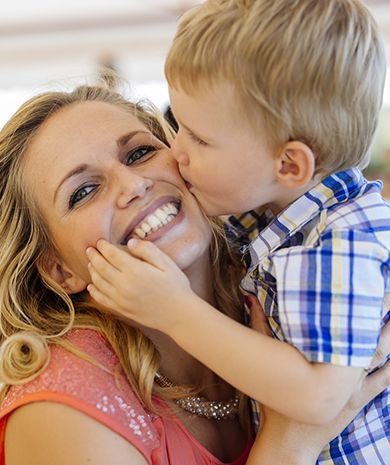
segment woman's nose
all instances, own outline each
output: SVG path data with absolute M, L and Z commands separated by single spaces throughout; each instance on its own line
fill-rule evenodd
M 179 129 L 172 144 L 171 145 L 171 149 L 174 157 L 179 165 L 187 166 L 189 163 L 189 159 L 188 155 L 181 138 L 180 129 Z
M 124 167 L 125 169 L 121 172 L 116 181 L 118 182 L 119 192 L 117 200 L 118 206 L 120 208 L 124 208 L 128 206 L 134 199 L 138 198 L 142 198 L 146 193 L 153 185 L 153 181 L 149 178 L 140 175 L 131 171 L 128 167 Z

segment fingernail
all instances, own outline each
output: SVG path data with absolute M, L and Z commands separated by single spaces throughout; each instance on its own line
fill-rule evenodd
M 89 246 L 86 250 L 87 257 L 88 256 L 91 254 L 92 250 L 91 246 L 90 248 Z
M 244 296 L 245 303 L 248 308 L 251 309 L 252 305 L 252 299 L 248 296 Z
M 128 247 L 134 247 L 136 246 L 138 241 L 136 240 L 138 239 L 132 238 L 130 240 L 129 238 L 128 244 L 127 242 Z

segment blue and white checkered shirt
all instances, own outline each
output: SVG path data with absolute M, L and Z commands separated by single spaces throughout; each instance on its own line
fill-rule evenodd
M 376 349 L 380 328 L 390 317 L 389 307 L 384 304 L 385 295 L 390 296 L 390 206 L 381 196 L 382 183 L 366 181 L 359 169 L 351 169 L 331 175 L 294 202 L 277 217 L 272 217 L 269 211 L 257 216 L 254 212 L 228 219 L 227 228 L 228 236 L 242 245 L 247 274 L 240 284 L 244 293 L 257 296 L 264 310 L 275 337 L 293 345 L 310 361 L 365 368 L 369 366 Z M 338 464 L 380 465 L 390 464 L 390 389 L 387 389 L 368 404 L 345 430 L 324 449 L 317 462 L 322 465 Z M 258 425 L 258 414 L 255 410 L 255 421 Z

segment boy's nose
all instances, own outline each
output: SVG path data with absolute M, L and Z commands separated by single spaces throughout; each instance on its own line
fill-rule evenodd
M 182 143 L 181 142 L 181 138 L 179 132 L 181 131 L 179 131 L 176 136 L 171 146 L 171 149 L 174 157 L 179 165 L 182 165 L 187 166 L 189 163 L 189 158 L 187 153 Z

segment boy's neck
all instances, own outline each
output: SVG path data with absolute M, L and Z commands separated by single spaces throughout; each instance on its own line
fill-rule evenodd
M 273 215 L 277 216 L 283 211 L 290 205 L 309 191 L 325 178 L 326 176 L 318 174 L 310 182 L 301 187 L 297 188 L 287 188 L 281 189 L 280 194 L 275 200 L 275 201 L 268 204 L 267 207 L 271 210 Z M 260 207 L 256 210 L 262 210 L 262 207 Z

